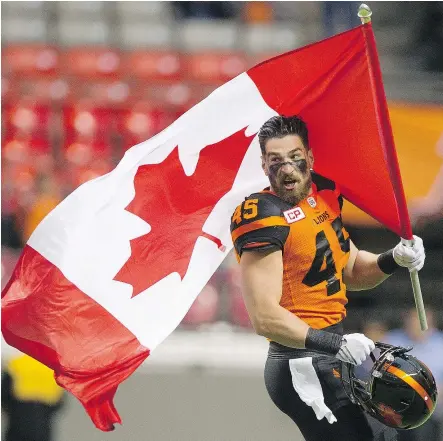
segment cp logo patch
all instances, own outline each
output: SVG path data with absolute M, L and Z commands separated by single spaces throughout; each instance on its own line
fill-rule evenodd
M 283 213 L 288 224 L 293 223 L 303 219 L 306 217 L 303 211 L 300 207 L 296 207 L 289 210 L 288 210 Z

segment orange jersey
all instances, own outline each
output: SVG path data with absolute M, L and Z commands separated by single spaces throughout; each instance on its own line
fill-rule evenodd
M 343 270 L 349 259 L 350 247 L 349 236 L 342 223 L 341 216 L 342 199 L 335 183 L 313 172 L 312 193 L 295 207 L 284 201 L 272 192 L 268 190 L 253 194 L 237 207 L 231 219 L 231 233 L 238 262 L 242 253 L 249 250 L 281 249 L 283 254 L 283 284 L 280 305 L 295 314 L 313 328 L 321 329 L 341 321 L 346 315 L 345 305 L 347 304 L 346 287 L 343 281 Z

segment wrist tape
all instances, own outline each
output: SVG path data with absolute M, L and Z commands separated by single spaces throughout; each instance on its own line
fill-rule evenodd
M 393 249 L 391 249 L 379 255 L 377 259 L 377 263 L 379 267 L 382 272 L 389 275 L 393 273 L 400 267 L 395 261 L 395 260 L 393 256 Z
M 342 337 L 340 334 L 332 333 L 326 331 L 309 328 L 306 336 L 305 343 L 305 348 L 333 355 L 337 354 L 341 346 L 342 342 Z

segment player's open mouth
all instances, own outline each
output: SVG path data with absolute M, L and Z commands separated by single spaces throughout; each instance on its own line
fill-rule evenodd
M 293 180 L 288 179 L 284 180 L 283 184 L 286 190 L 293 190 L 295 187 L 296 181 L 294 180 Z

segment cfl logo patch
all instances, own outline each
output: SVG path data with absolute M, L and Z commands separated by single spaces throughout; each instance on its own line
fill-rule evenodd
M 293 223 L 303 219 L 306 217 L 303 211 L 300 207 L 296 207 L 289 210 L 288 210 L 283 213 L 288 224 Z
M 308 197 L 307 200 L 308 204 L 313 208 L 315 208 L 317 204 L 316 203 L 315 199 L 312 197 Z

